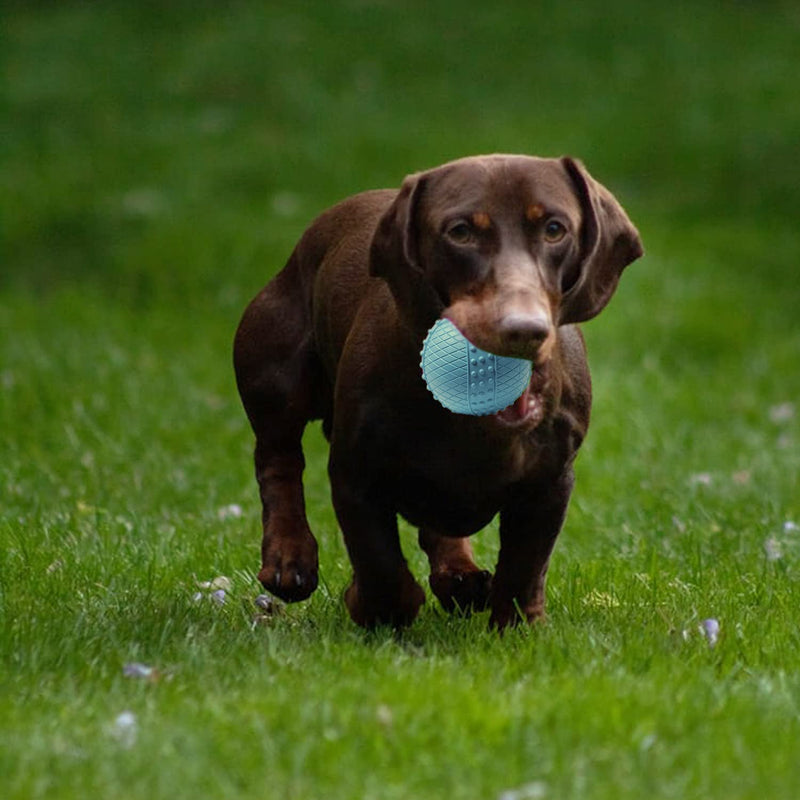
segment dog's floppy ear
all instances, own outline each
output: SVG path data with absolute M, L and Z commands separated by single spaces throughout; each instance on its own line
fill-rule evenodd
M 396 197 L 379 221 L 373 237 L 370 249 L 370 275 L 383 278 L 394 288 L 398 280 L 405 280 L 407 271 L 422 272 L 418 259 L 416 211 L 425 180 L 421 174 L 413 174 L 405 178 Z
M 428 180 L 428 173 L 420 173 L 406 177 L 396 197 L 379 221 L 371 242 L 369 267 L 370 275 L 384 279 L 388 284 L 402 317 L 415 329 L 426 331 L 443 310 L 443 304 L 428 279 L 420 259 L 419 245 L 420 229 L 419 210 L 420 200 Z
M 578 275 L 572 286 L 567 288 L 562 298 L 559 324 L 577 323 L 590 319 L 599 313 L 607 304 L 616 288 L 623 269 L 632 262 L 642 256 L 643 250 L 639 234 L 621 206 L 610 192 L 592 178 L 580 162 L 569 158 L 562 158 L 561 162 L 573 184 L 583 210 L 583 226 L 581 236 L 581 262 Z

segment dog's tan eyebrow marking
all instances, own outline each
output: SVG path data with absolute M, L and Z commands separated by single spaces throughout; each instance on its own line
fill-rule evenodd
M 541 203 L 535 203 L 528 206 L 525 213 L 526 218 L 530 221 L 535 221 L 542 218 L 545 215 L 546 211 L 544 207 Z
M 491 219 L 487 212 L 476 212 L 471 215 L 471 219 L 476 228 L 483 230 L 488 230 L 491 226 Z

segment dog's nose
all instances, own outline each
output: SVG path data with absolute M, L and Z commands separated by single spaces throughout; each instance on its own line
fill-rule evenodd
M 504 317 L 499 326 L 501 334 L 507 341 L 514 343 L 529 343 L 534 344 L 544 342 L 551 330 L 550 320 L 543 314 L 525 313 L 510 313 Z

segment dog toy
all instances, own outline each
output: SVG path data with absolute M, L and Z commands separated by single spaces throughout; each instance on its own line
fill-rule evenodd
M 421 352 L 421 364 L 423 377 L 434 398 L 444 407 L 456 413 L 477 416 L 489 415 L 505 409 L 520 397 L 531 380 L 532 364 L 527 360 L 494 355 L 477 348 L 464 337 L 450 320 L 440 317 L 427 333 Z

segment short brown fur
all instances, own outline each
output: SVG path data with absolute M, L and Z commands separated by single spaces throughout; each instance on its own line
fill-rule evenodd
M 572 463 L 589 425 L 591 390 L 583 341 L 575 323 L 594 317 L 609 301 L 623 268 L 642 254 L 638 233 L 614 197 L 573 160 L 496 155 L 463 159 L 407 178 L 400 189 L 357 194 L 322 214 L 303 235 L 284 269 L 256 296 L 245 312 L 235 337 L 234 356 L 238 387 L 256 438 L 255 463 L 263 510 L 262 566 L 258 576 L 265 588 L 289 602 L 307 598 L 318 584 L 317 545 L 305 517 L 301 436 L 307 421 L 320 418 L 331 445 L 329 467 L 333 502 L 353 568 L 353 579 L 344 596 L 350 615 L 359 625 L 408 625 L 426 598 L 401 553 L 397 525 L 398 513 L 419 529 L 419 541 L 431 564 L 431 589 L 446 609 L 491 609 L 490 623 L 498 628 L 543 616 L 545 578 L 552 548 L 562 525 L 573 483 Z M 471 418 L 446 411 L 430 394 L 420 374 L 420 350 L 427 331 L 439 317 L 449 317 L 476 346 L 497 354 L 531 359 L 535 366 L 530 386 L 513 406 L 495 415 Z M 494 575 L 475 565 L 467 538 L 500 513 L 500 552 Z M 567 232 L 557 243 L 546 241 L 543 227 L 556 220 Z

